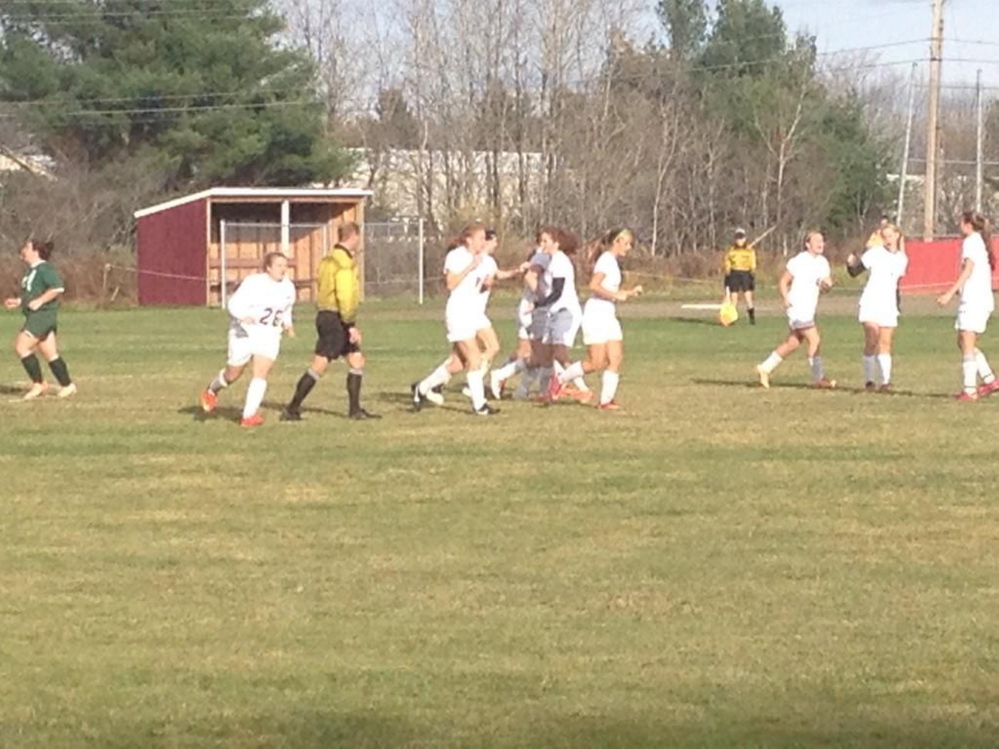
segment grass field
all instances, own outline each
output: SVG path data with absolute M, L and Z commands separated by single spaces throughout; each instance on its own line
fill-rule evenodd
M 628 356 L 619 399 L 627 412 L 612 415 L 580 406 L 506 403 L 497 419 L 475 419 L 455 393 L 445 409 L 408 413 L 407 386 L 442 359 L 440 307 L 374 302 L 361 311 L 369 360 L 365 401 L 385 419 L 361 424 L 345 421 L 342 367 L 316 388 L 302 424 L 278 423 L 277 412 L 310 357 L 311 311 L 299 310 L 299 339 L 286 341 L 267 397 L 266 426 L 248 433 L 235 425 L 246 382 L 223 395 L 219 417 L 203 420 L 195 408 L 197 393 L 223 363 L 226 320 L 221 312 L 201 310 L 65 311 L 61 319 L 62 348 L 82 391 L 73 401 L 16 402 L 24 375 L 10 350 L 0 361 L 0 747 L 332 747 L 402 746 L 993 747 L 999 744 L 999 513 L 996 505 L 998 400 L 965 406 L 950 399 L 960 380 L 951 318 L 920 301 L 908 304 L 897 347 L 894 397 L 858 392 L 860 335 L 850 298 L 833 298 L 823 322 L 827 368 L 845 386 L 836 392 L 810 392 L 801 354 L 784 364 L 771 391 L 754 389 L 752 369 L 784 334 L 783 320 L 772 304 L 764 307 L 760 326 L 724 329 L 663 299 L 633 307 L 625 324 Z M 500 337 L 511 343 L 511 302 L 495 301 Z M 0 341 L 12 340 L 20 318 L 0 316 Z M 982 340 L 999 365 L 999 336 Z

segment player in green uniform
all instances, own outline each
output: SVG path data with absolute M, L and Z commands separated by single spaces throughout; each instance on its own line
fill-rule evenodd
M 6 299 L 5 306 L 9 311 L 20 307 L 25 317 L 25 323 L 15 340 L 15 350 L 33 384 L 23 398 L 29 401 L 40 396 L 48 390 L 35 350 L 39 351 L 49 363 L 50 369 L 60 385 L 58 396 L 62 398 L 69 397 L 77 392 L 76 385 L 72 381 L 66 364 L 58 353 L 56 340 L 58 300 L 64 291 L 63 281 L 48 260 L 53 249 L 53 243 L 28 240 L 20 251 L 20 257 L 29 267 L 22 279 L 20 296 Z

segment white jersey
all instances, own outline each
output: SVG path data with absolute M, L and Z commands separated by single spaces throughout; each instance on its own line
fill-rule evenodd
M 992 271 L 989 262 L 989 254 L 982 237 L 979 233 L 975 232 L 964 238 L 962 246 L 962 264 L 965 259 L 970 259 L 973 263 L 973 270 L 970 276 L 965 282 L 961 291 L 961 298 L 960 307 L 964 309 L 990 313 L 994 311 L 995 305 L 992 287 Z
M 622 275 L 617 257 L 609 251 L 605 251 L 599 257 L 593 269 L 593 274 L 603 274 L 601 285 L 604 289 L 615 293 L 620 290 Z M 616 305 L 615 301 L 593 293 L 590 298 L 593 303 L 612 307 Z
M 869 276 L 860 299 L 860 307 L 897 309 L 897 293 L 900 280 L 907 273 L 908 259 L 904 252 L 899 251 L 893 252 L 882 246 L 877 246 L 865 251 L 860 260 L 862 265 L 869 270 Z
M 480 291 L 484 277 L 481 272 L 484 265 L 480 264 L 476 269 L 468 273 L 450 293 L 447 304 L 447 314 L 470 314 L 480 309 Z M 465 271 L 475 260 L 475 255 L 466 247 L 462 245 L 450 251 L 446 256 L 444 268 L 445 274 L 459 274 Z
M 788 300 L 791 308 L 799 319 L 803 320 L 809 317 L 813 317 L 817 308 L 820 291 L 819 282 L 831 276 L 831 270 L 827 259 L 821 255 L 816 255 L 806 251 L 802 251 L 788 262 L 786 267 L 792 278 L 788 295 Z
M 487 280 L 496 276 L 499 270 L 498 266 L 493 256 L 489 255 L 484 255 L 476 274 L 482 279 L 479 290 L 479 309 L 482 313 L 486 312 L 491 294 L 492 284 L 486 284 Z
M 228 301 L 227 308 L 230 315 L 232 328 L 253 335 L 276 335 L 279 339 L 282 328 L 291 328 L 293 324 L 292 312 L 296 297 L 296 290 L 291 280 L 286 277 L 279 281 L 274 281 L 266 272 L 259 272 L 246 277 Z
M 582 314 L 575 284 L 575 268 L 570 258 L 564 252 L 558 251 L 552 257 L 546 273 L 549 291 L 554 288 L 554 280 L 558 278 L 564 279 L 563 289 L 559 299 L 552 303 L 549 311 L 553 314 L 560 310 L 565 309 L 576 314 Z

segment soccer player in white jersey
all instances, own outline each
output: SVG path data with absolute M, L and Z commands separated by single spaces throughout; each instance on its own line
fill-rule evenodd
M 482 267 L 486 228 L 480 224 L 472 224 L 465 228 L 461 235 L 452 242 L 445 260 L 444 277 L 449 293 L 445 316 L 448 342 L 452 345 L 452 354 L 425 378 L 410 387 L 414 408 L 419 411 L 425 401 L 439 405 L 443 403 L 443 396 L 434 390 L 447 384 L 453 375 L 465 369 L 474 413 L 485 416 L 493 415 L 499 412 L 486 402 L 480 352 L 477 337 L 477 328 L 481 321 L 480 302 L 481 287 L 485 278 Z
M 804 249 L 789 261 L 778 285 L 782 304 L 786 311 L 790 330 L 787 337 L 756 369 L 760 383 L 765 388 L 769 388 L 771 375 L 784 359 L 805 342 L 813 380 L 813 387 L 825 389 L 835 388 L 836 382 L 826 378 L 820 350 L 820 334 L 815 321 L 820 291 L 829 290 L 833 284 L 829 262 L 824 256 L 824 235 L 818 231 L 812 231 L 807 234 Z
M 960 229 L 963 236 L 961 270 L 958 278 L 949 290 L 938 298 L 938 305 L 943 306 L 948 305 L 956 294 L 960 294 L 960 302 L 955 327 L 958 331 L 957 343 L 962 355 L 963 390 L 956 396 L 959 401 L 971 402 L 999 390 L 999 383 L 985 356 L 977 347 L 978 337 L 985 332 L 990 317 L 995 307 L 992 285 L 992 274 L 996 261 L 986 220 L 979 212 L 967 211 L 961 216 Z M 983 383 L 978 385 L 979 376 Z
M 247 276 L 229 299 L 227 307 L 230 316 L 227 365 L 212 381 L 201 395 L 200 401 L 204 412 L 209 413 L 215 410 L 219 392 L 237 380 L 252 360 L 252 379 L 248 387 L 241 422 L 242 427 L 257 427 L 264 423 L 259 411 L 267 388 L 267 377 L 279 353 L 282 333 L 294 336 L 292 309 L 297 297 L 294 285 L 286 276 L 288 260 L 282 253 L 272 252 L 264 257 L 264 271 Z
M 865 391 L 891 392 L 892 359 L 893 337 L 898 326 L 899 314 L 898 294 L 900 280 L 907 273 L 908 259 L 904 251 L 904 240 L 898 227 L 887 222 L 881 230 L 881 244 L 869 244 L 869 248 L 859 258 L 851 253 L 847 260 L 847 270 L 853 278 L 868 270 L 869 276 L 859 302 L 859 321 L 863 327 L 865 338 L 863 365 Z M 880 388 L 875 381 L 878 369 L 880 372 Z
M 574 379 L 594 371 L 603 370 L 603 379 L 598 408 L 602 410 L 619 410 L 615 397 L 620 377 L 620 370 L 623 359 L 623 332 L 617 316 L 616 304 L 642 294 L 641 285 L 625 291 L 621 289 L 622 275 L 619 262 L 633 249 L 634 235 L 629 229 L 617 229 L 608 233 L 595 250 L 593 267 L 589 287 L 591 294 L 583 309 L 582 326 L 584 343 L 588 348 L 588 359 L 573 363 L 552 380 L 559 385 L 552 387 L 552 397 L 557 400 L 563 386 Z

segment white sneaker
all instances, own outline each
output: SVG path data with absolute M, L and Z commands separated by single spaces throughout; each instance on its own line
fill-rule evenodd
M 71 384 L 67 386 L 60 389 L 56 395 L 60 398 L 66 398 L 70 397 L 74 395 L 78 392 L 77 387 L 75 383 L 71 383 Z
M 432 389 L 422 396 L 427 401 L 436 406 L 442 406 L 444 403 L 444 396 L 440 393 Z
M 765 389 L 770 389 L 770 374 L 763 369 L 761 365 L 756 367 L 756 371 L 759 378 L 760 385 Z
M 41 383 L 33 383 L 30 389 L 24 394 L 23 400 L 27 401 L 35 399 L 46 393 L 49 387 L 45 381 Z
M 471 398 L 472 394 L 470 389 L 467 385 L 463 387 L 461 392 L 463 396 L 467 398 Z

